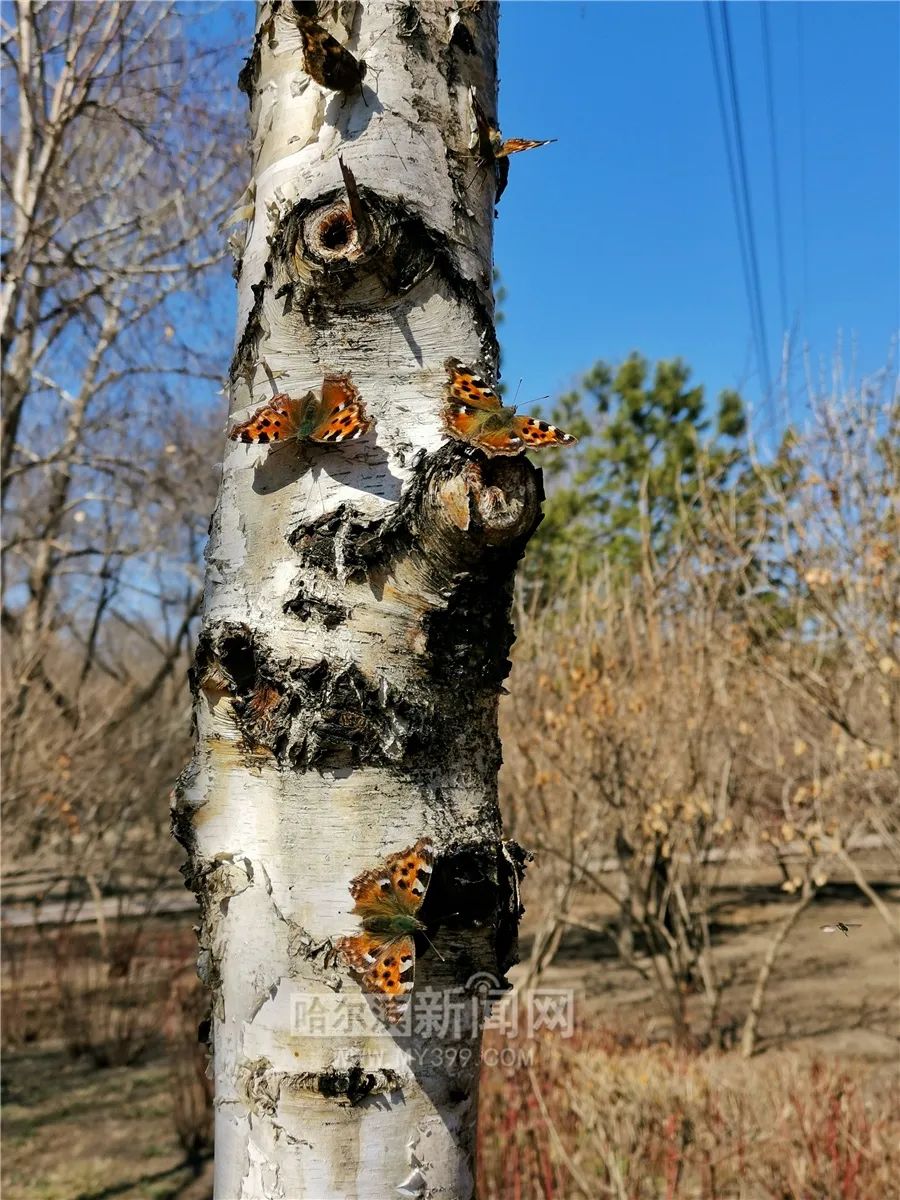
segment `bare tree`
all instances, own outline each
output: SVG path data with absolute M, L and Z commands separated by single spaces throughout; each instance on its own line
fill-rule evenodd
M 864 847 L 897 856 L 898 726 L 900 695 L 900 560 L 893 550 L 896 528 L 898 406 L 890 370 L 845 387 L 837 370 L 838 387 L 812 400 L 807 430 L 789 433 L 775 455 L 730 495 L 702 478 L 696 508 L 670 561 L 661 567 L 646 550 L 641 574 L 623 582 L 610 568 L 586 588 L 538 611 L 521 614 L 517 686 L 506 703 L 504 795 L 513 833 L 538 854 L 529 886 L 543 888 L 529 971 L 533 980 L 550 966 L 568 930 L 577 927 L 601 934 L 623 962 L 651 984 L 681 1039 L 715 1034 L 724 995 L 739 973 L 709 936 L 728 857 L 757 863 L 780 888 L 785 909 L 757 966 L 743 1036 L 744 1053 L 753 1053 L 770 980 L 802 916 L 834 877 L 847 874 L 896 939 L 896 917 L 865 875 Z M 737 1020 L 730 1014 L 721 1036 L 733 1037 Z M 613 913 L 602 923 L 590 909 Z
M 217 1122 L 216 1189 L 220 1196 L 470 1196 L 479 1050 L 476 975 L 501 987 L 517 924 L 516 854 L 502 844 L 497 801 L 497 702 L 512 637 L 509 614 L 513 570 L 539 514 L 539 478 L 522 456 L 491 457 L 446 437 L 447 357 L 496 364 L 491 289 L 491 219 L 499 179 L 489 134 L 479 142 L 479 111 L 493 113 L 496 82 L 496 6 L 436 3 L 323 7 L 264 3 L 242 82 L 250 98 L 254 179 L 244 202 L 252 214 L 246 236 L 233 240 L 240 258 L 237 345 L 230 378 L 236 441 L 228 450 L 208 553 L 207 589 L 196 666 L 197 751 L 178 788 L 175 829 L 190 852 L 190 875 L 203 909 L 201 970 L 213 992 Z M 397 1032 L 413 949 L 401 936 L 402 976 L 371 925 L 378 976 L 346 949 L 367 909 L 366 889 L 424 888 L 432 853 L 434 871 L 420 916 L 425 929 L 417 947 L 409 1039 Z M 343 1007 L 360 999 L 359 975 L 372 998 L 382 986 L 392 1002 L 373 1028 L 349 1025 Z M 309 1023 L 319 1007 L 333 1019 L 316 1033 Z
M 217 334 L 187 314 L 212 303 L 225 270 L 217 227 L 237 191 L 237 126 L 218 89 L 188 69 L 222 48 L 203 45 L 183 9 L 156 3 L 57 4 L 19 2 L 3 32 L 3 278 L 0 323 L 3 351 L 3 726 L 7 851 L 62 854 L 61 871 L 80 875 L 97 901 L 113 871 L 140 870 L 143 837 L 159 838 L 167 785 L 185 742 L 187 710 L 180 683 L 200 599 L 199 559 L 214 477 L 210 461 Z M 143 866 L 164 869 L 156 853 Z

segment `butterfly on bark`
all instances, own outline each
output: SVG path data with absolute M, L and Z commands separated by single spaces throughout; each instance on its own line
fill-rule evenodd
M 252 444 L 278 444 L 292 439 L 320 443 L 341 442 L 358 438 L 368 430 L 372 423 L 366 415 L 359 393 L 346 373 L 325 376 L 319 397 L 312 391 L 296 399 L 284 393 L 278 394 L 257 409 L 249 419 L 234 426 L 229 433 L 231 440 Z
M 472 106 L 475 117 L 477 136 L 477 158 L 480 166 L 485 167 L 494 164 L 497 171 L 497 198 L 499 199 L 507 184 L 509 168 L 508 159 L 510 155 L 537 148 L 554 142 L 558 139 L 548 139 L 540 140 L 516 138 L 503 139 L 500 131 L 491 125 L 473 92 L 472 97 Z
M 294 16 L 302 38 L 305 67 L 307 72 L 315 82 L 332 91 L 347 93 L 362 85 L 366 69 L 365 62 L 356 58 L 318 23 L 316 4 L 308 2 L 295 2 L 293 6 Z
M 415 958 L 414 932 L 426 928 L 418 916 L 433 871 L 434 849 L 430 839 L 422 838 L 409 848 L 389 856 L 381 868 L 361 873 L 349 885 L 355 904 L 352 912 L 361 918 L 363 933 L 338 939 L 336 947 L 365 992 L 382 998 L 384 1018 L 393 1025 L 401 1020 L 409 1003 L 414 980 Z
M 518 415 L 515 408 L 504 406 L 496 392 L 472 369 L 453 357 L 445 362 L 449 377 L 445 398 L 444 425 L 450 436 L 477 447 L 490 456 L 520 454 L 528 450 L 539 450 L 550 446 L 573 445 L 578 439 L 547 422 L 534 417 Z
M 472 101 L 476 122 L 478 145 L 478 157 L 485 165 L 497 159 L 506 158 L 512 154 L 540 147 L 554 142 L 558 139 L 549 139 L 539 140 L 516 138 L 503 139 L 500 131 L 491 125 L 477 100 L 473 97 Z

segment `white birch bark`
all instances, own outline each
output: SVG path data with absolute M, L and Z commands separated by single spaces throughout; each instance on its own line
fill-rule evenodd
M 406 1040 L 381 1025 L 376 1035 L 308 1036 L 296 1018 L 309 997 L 359 997 L 359 985 L 328 951 L 334 938 L 360 929 L 348 888 L 352 878 L 424 836 L 433 838 L 438 860 L 423 912 L 434 948 L 420 947 L 414 997 L 432 990 L 456 1004 L 474 975 L 499 977 L 512 960 L 518 911 L 515 854 L 502 844 L 495 783 L 500 760 L 495 711 L 512 635 L 509 606 L 514 567 L 539 517 L 540 476 L 522 459 L 492 459 L 445 439 L 440 420 L 447 356 L 496 364 L 490 285 L 495 175 L 472 158 L 471 87 L 492 114 L 496 88 L 496 5 L 461 3 L 335 5 L 322 10 L 327 28 L 368 64 L 363 94 L 328 93 L 306 75 L 291 6 L 262 5 L 253 53 L 241 77 L 252 101 L 253 213 L 240 262 L 236 348 L 231 373 L 231 416 L 239 420 L 273 392 L 264 365 L 292 397 L 320 386 L 325 371 L 350 371 L 376 426 L 364 439 L 333 446 L 258 447 L 229 442 L 209 541 L 205 608 L 195 670 L 197 750 L 176 791 L 175 829 L 191 855 L 187 874 L 203 909 L 200 969 L 212 992 L 216 1089 L 216 1193 L 217 1199 L 471 1197 L 479 1039 L 433 1028 Z M 355 175 L 366 214 L 362 231 L 350 213 L 338 156 Z

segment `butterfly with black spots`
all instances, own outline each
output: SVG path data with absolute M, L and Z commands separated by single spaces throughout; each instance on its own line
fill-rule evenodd
M 578 439 L 547 422 L 537 418 L 518 415 L 515 408 L 504 406 L 496 392 L 471 368 L 453 357 L 445 362 L 449 377 L 445 398 L 444 423 L 447 432 L 453 437 L 477 447 L 490 456 L 515 455 L 552 446 L 573 445 Z
M 319 397 L 312 391 L 297 399 L 281 392 L 258 408 L 249 419 L 234 426 L 229 433 L 231 440 L 252 444 L 279 444 L 292 439 L 320 443 L 341 442 L 358 438 L 368 430 L 372 423 L 366 415 L 359 393 L 346 373 L 325 376 Z
M 434 849 L 431 839 L 421 838 L 412 847 L 391 855 L 379 869 L 364 872 L 351 881 L 350 891 L 355 903 L 353 912 L 361 918 L 363 932 L 338 939 L 336 948 L 365 992 L 381 998 L 383 1015 L 388 1023 L 397 1024 L 405 1014 L 413 987 L 415 966 L 415 944 L 413 934 L 426 928 L 418 916 L 433 871 Z

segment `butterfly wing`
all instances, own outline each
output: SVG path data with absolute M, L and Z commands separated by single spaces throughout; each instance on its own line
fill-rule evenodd
M 297 436 L 311 405 L 315 404 L 313 393 L 309 392 L 306 396 L 295 399 L 286 394 L 279 394 L 256 410 L 249 419 L 234 426 L 229 433 L 229 439 L 251 444 L 264 444 L 281 442 Z
M 455 358 L 448 358 L 445 363 L 449 378 L 446 395 L 447 402 L 452 405 L 463 405 L 469 408 L 489 411 L 502 409 L 502 403 L 499 396 L 481 377 L 478 373 Z
M 332 91 L 348 92 L 361 85 L 365 72 L 365 64 L 358 60 L 318 23 L 304 16 L 298 16 L 298 23 L 303 44 L 304 58 L 307 72 L 318 84 Z
M 443 415 L 444 427 L 452 436 L 482 450 L 491 457 L 498 456 L 510 456 L 522 453 L 525 448 L 525 444 L 514 428 L 515 417 L 511 415 L 511 420 L 501 427 L 486 427 L 486 413 L 460 405 L 448 405 Z
M 361 873 L 350 883 L 350 890 L 355 902 L 353 911 L 365 920 L 382 917 L 390 918 L 399 914 L 415 915 L 424 898 L 433 868 L 434 850 L 430 839 L 422 838 L 412 847 L 388 857 L 381 869 Z
M 384 1017 L 390 1023 L 397 1023 L 404 1015 L 414 983 L 415 953 L 414 941 L 410 934 L 388 939 L 373 933 L 364 932 L 360 934 L 338 939 L 336 946 L 349 968 L 358 978 L 363 991 L 384 998 Z
M 529 449 L 534 450 L 559 445 L 571 445 L 577 442 L 576 438 L 548 422 L 532 417 L 516 416 L 514 423 L 515 431 Z
M 421 838 L 412 846 L 388 857 L 380 870 L 363 872 L 350 883 L 350 890 L 355 902 L 353 911 L 366 921 L 380 921 L 389 928 L 392 918 L 415 915 L 421 907 L 431 876 L 435 850 L 429 838 Z M 415 949 L 413 936 L 407 932 L 394 934 L 365 929 L 362 933 L 339 939 L 337 946 L 352 972 L 358 976 L 364 991 L 385 997 L 384 1018 L 393 1024 L 399 1021 L 405 1012 L 414 980 Z
M 473 369 L 452 357 L 445 362 L 449 378 L 445 397 L 446 405 L 443 416 L 445 428 L 454 437 L 481 449 L 491 456 L 520 454 L 524 448 L 524 443 L 514 427 L 514 411 L 504 408 L 498 394 Z
M 359 438 L 370 428 L 371 422 L 366 416 L 363 403 L 356 388 L 345 373 L 326 376 L 323 382 L 321 402 L 316 417 L 316 424 L 308 437 L 315 442 L 339 442 Z
M 422 905 L 433 870 L 434 850 L 432 842 L 427 838 L 422 838 L 413 846 L 388 858 L 386 864 L 394 894 L 401 911 L 409 915 L 415 915 Z
M 491 126 L 482 108 L 473 94 L 472 99 L 472 106 L 476 121 L 477 139 L 477 157 L 482 164 L 489 164 L 495 158 L 495 147 L 499 141 L 499 134 Z
M 445 365 L 449 375 L 444 416 L 445 427 L 451 435 L 478 447 L 491 456 L 520 454 L 525 448 L 538 449 L 553 445 L 568 445 L 576 442 L 575 438 L 547 422 L 530 417 L 516 417 L 514 410 L 505 408 L 496 392 L 485 383 L 477 373 L 456 359 L 448 359 Z
M 494 151 L 495 158 L 503 158 L 515 153 L 526 151 L 553 143 L 558 139 L 537 140 L 514 138 L 504 140 Z

